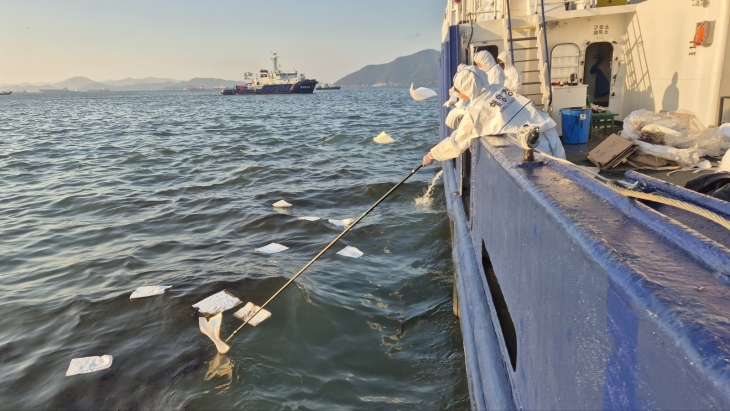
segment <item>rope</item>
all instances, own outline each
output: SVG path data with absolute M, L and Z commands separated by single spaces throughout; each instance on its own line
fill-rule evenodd
M 550 159 L 577 169 L 596 177 L 609 187 L 613 191 L 626 197 L 634 198 L 651 201 L 675 207 L 696 214 L 712 221 L 730 230 L 730 220 L 716 213 L 688 202 L 659 195 L 629 189 L 619 186 L 616 182 L 599 175 L 599 174 L 566 160 L 552 156 L 541 151 L 540 155 Z

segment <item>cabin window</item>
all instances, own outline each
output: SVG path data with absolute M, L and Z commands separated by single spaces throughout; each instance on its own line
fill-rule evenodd
M 495 307 L 497 316 L 500 326 L 513 371 L 516 371 L 517 357 L 517 341 L 516 330 L 495 272 L 493 267 L 484 242 L 482 242 L 482 266 L 488 285 L 490 294 Z
M 572 74 L 579 76 L 583 74 L 580 71 L 580 52 L 579 47 L 575 44 L 567 43 L 557 45 L 552 49 L 551 56 L 551 83 L 558 82 L 569 82 Z

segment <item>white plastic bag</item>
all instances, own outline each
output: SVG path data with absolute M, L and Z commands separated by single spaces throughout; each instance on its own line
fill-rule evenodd
M 705 150 L 695 149 L 681 149 L 665 145 L 650 144 L 639 140 L 634 142 L 639 146 L 639 150 L 643 153 L 666 159 L 675 161 L 683 166 L 692 166 L 699 163 L 706 154 Z
M 723 157 L 721 161 L 718 169 L 717 172 L 730 172 L 730 151 L 727 151 Z

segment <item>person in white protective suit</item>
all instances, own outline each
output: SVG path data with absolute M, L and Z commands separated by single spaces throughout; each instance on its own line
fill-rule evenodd
M 444 105 L 444 107 L 451 108 L 444 123 L 450 128 L 454 129 L 458 127 L 458 123 L 465 113 L 469 102 L 459 98 L 459 94 L 453 87 L 448 91 L 451 97 Z M 489 85 L 485 73 L 479 69 L 473 66 L 468 66 L 464 64 L 460 64 L 457 69 L 457 73 L 464 69 L 468 69 L 477 76 L 477 80 L 483 87 L 483 92 L 486 92 Z M 478 95 L 473 98 L 476 99 Z
M 443 161 L 457 157 L 468 148 L 472 139 L 482 136 L 496 136 L 506 134 L 516 134 L 525 125 L 536 126 L 540 128 L 540 136 L 538 142 L 537 150 L 556 157 L 565 159 L 565 152 L 555 129 L 556 124 L 547 114 L 537 110 L 529 99 L 514 93 L 499 85 L 490 85 L 484 90 L 482 83 L 472 69 L 467 68 L 458 72 L 454 78 L 454 87 L 462 99 L 470 102 L 456 130 L 448 137 L 432 148 L 423 158 L 423 165 L 430 165 L 434 160 Z
M 512 63 L 512 57 L 509 50 L 504 50 L 497 58 L 498 65 L 503 69 L 505 76 L 505 87 L 514 93 L 518 93 L 521 94 L 522 78 L 522 73 Z
M 505 75 L 501 67 L 498 66 L 490 52 L 483 50 L 476 53 L 473 58 L 474 64 L 484 72 L 490 85 L 504 85 L 505 81 Z

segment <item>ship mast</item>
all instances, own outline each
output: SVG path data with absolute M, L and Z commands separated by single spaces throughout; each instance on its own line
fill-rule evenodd
M 278 53 L 274 52 L 271 55 L 271 60 L 273 61 L 274 69 L 274 73 L 279 74 L 278 61 Z

